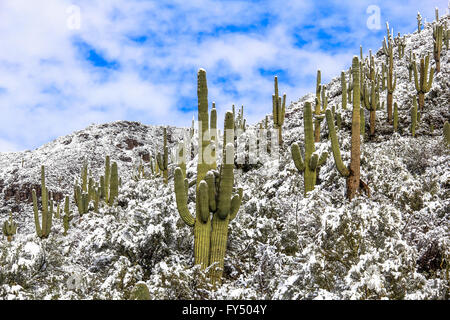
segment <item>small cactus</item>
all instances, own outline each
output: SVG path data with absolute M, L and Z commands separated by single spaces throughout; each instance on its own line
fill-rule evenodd
M 346 80 L 345 73 L 343 70 L 341 73 L 341 79 L 342 97 L 342 107 L 345 111 L 347 108 L 347 99 L 348 101 L 347 94 L 347 84 Z
M 418 12 L 417 17 L 418 33 L 422 32 L 421 31 L 422 23 L 422 18 L 420 12 Z
M 159 152 L 157 155 L 157 163 L 159 168 L 163 173 L 164 184 L 168 184 L 168 156 L 167 135 L 167 130 L 165 127 L 163 130 L 163 154 L 162 156 Z
M 151 299 L 149 290 L 146 284 L 144 283 L 137 283 L 132 292 L 131 297 L 132 300 L 149 300 Z
M 443 128 L 443 132 L 444 142 L 446 146 L 450 146 L 450 125 L 448 121 L 446 121 Z
M 17 225 L 13 220 L 12 210 L 11 212 L 10 210 L 10 216 L 9 221 L 5 221 L 3 225 L 3 232 L 4 236 L 6 236 L 8 242 L 11 242 L 13 237 L 16 233 L 17 229 Z

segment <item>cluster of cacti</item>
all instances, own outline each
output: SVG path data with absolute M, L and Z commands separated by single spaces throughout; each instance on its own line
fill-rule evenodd
M 328 105 L 328 98 L 326 92 L 326 87 L 321 84 L 321 71 L 319 70 L 317 71 L 316 88 L 315 109 L 314 110 L 314 142 L 320 142 L 320 127 L 322 122 L 326 115 L 324 115 Z
M 4 221 L 3 228 L 2 228 L 4 236 L 6 237 L 8 242 L 11 242 L 13 237 L 16 233 L 17 229 L 17 225 L 13 220 L 12 210 L 10 213 L 9 221 Z
M 286 94 L 283 94 L 283 98 L 282 100 L 280 96 L 279 98 L 278 83 L 278 78 L 279 77 L 275 76 L 274 81 L 275 93 L 272 97 L 273 107 L 273 118 L 274 128 L 278 130 L 278 139 L 280 147 L 283 143 L 282 134 L 282 127 L 284 123 L 285 116 L 286 100 Z
M 434 53 L 434 57 L 436 65 L 436 72 L 439 73 L 440 71 L 440 66 L 442 46 L 444 42 L 444 26 L 440 24 L 437 22 L 433 27 L 433 31 L 434 47 L 433 51 Z
M 235 117 L 234 124 L 235 128 L 235 132 L 236 134 L 244 132 L 246 128 L 246 120 L 244 117 L 244 106 L 242 105 L 238 112 L 237 116 L 235 116 L 234 104 L 233 106 L 233 116 Z M 213 102 L 213 108 L 215 108 L 215 104 Z
M 108 206 L 113 206 L 114 202 L 118 195 L 118 191 L 120 183 L 118 172 L 118 167 L 116 162 L 110 163 L 110 157 L 106 155 L 105 162 L 105 174 L 100 177 L 100 183 L 94 181 L 87 169 L 87 164 L 84 165 L 81 172 L 81 186 L 77 181 L 74 187 L 74 199 L 80 215 L 81 216 L 89 212 L 91 200 L 93 202 L 94 212 L 99 212 L 100 201 L 104 201 Z
M 347 190 L 347 198 L 351 201 L 355 196 L 358 190 L 364 189 L 370 197 L 370 192 L 368 186 L 360 178 L 360 107 L 360 76 L 359 59 L 355 56 L 352 62 L 352 69 L 354 86 L 353 93 L 352 131 L 351 136 L 351 157 L 350 166 L 347 168 L 344 164 L 341 157 L 333 116 L 331 110 L 326 110 L 326 118 L 329 131 L 329 137 L 331 141 L 333 154 L 336 166 L 341 175 L 346 178 Z
M 428 54 L 425 59 L 423 58 L 420 59 L 420 66 L 419 70 L 420 74 L 420 78 L 419 78 L 417 66 L 416 61 L 413 62 L 413 71 L 415 83 L 415 87 L 417 91 L 420 111 L 422 111 L 424 107 L 425 103 L 425 94 L 429 92 L 431 88 L 433 80 L 435 68 L 431 68 L 428 76 L 429 62 L 430 58 Z
M 294 163 L 299 172 L 304 172 L 304 195 L 306 196 L 308 192 L 314 190 L 316 183 L 317 175 L 317 171 L 326 161 L 329 154 L 325 152 L 319 157 L 315 152 L 314 137 L 311 105 L 308 101 L 304 106 L 303 118 L 304 122 L 305 147 L 304 156 L 304 161 L 301 154 L 299 145 L 296 143 L 292 144 L 291 148 L 291 152 Z
M 40 220 L 39 215 L 38 203 L 35 189 L 32 190 L 33 205 L 35 225 L 37 235 L 42 239 L 44 239 L 48 237 L 51 231 L 52 224 L 53 210 L 53 201 L 51 195 L 49 197 L 49 193 L 45 183 L 45 168 L 42 164 L 41 169 L 41 184 L 42 218 L 42 225 Z
M 88 167 L 86 162 L 85 162 L 81 171 L 81 185 L 79 184 L 80 180 L 76 182 L 74 188 L 74 196 L 75 204 L 77 205 L 80 216 L 88 213 L 89 209 L 90 202 L 94 200 L 94 211 L 98 212 L 101 189 L 98 183 L 94 184 L 94 180 L 92 177 L 90 172 L 88 172 Z
M 406 43 L 406 38 L 401 36 L 399 32 L 398 35 L 394 40 L 394 42 L 397 47 L 399 59 L 402 59 L 405 53 Z
M 159 168 L 159 169 L 163 174 L 163 180 L 165 184 L 168 184 L 168 152 L 169 154 L 167 143 L 167 129 L 163 127 L 163 152 L 162 156 L 158 151 L 157 158 L 157 164 Z
M 224 151 L 222 156 L 223 160 L 219 171 L 215 170 L 205 157 L 203 153 L 199 152 L 197 168 L 196 191 L 196 211 L 194 216 L 190 213 L 187 205 L 189 184 L 187 180 L 183 178 L 183 174 L 181 168 L 176 168 L 174 180 L 177 207 L 182 220 L 189 226 L 194 227 L 194 253 L 195 263 L 201 265 L 202 270 L 210 266 L 210 275 L 212 283 L 220 282 L 222 277 L 229 222 L 235 217 L 239 209 L 242 198 L 242 189 L 239 189 L 238 193 L 233 196 L 234 186 L 234 121 L 232 111 L 225 114 Z M 208 94 L 205 70 L 200 69 L 198 73 L 198 102 L 199 136 L 209 137 L 208 112 Z M 203 151 L 212 145 L 208 138 L 199 138 L 199 145 Z

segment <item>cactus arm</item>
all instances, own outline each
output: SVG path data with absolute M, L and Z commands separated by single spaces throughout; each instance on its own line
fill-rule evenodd
M 199 203 L 200 216 L 203 223 L 204 223 L 208 222 L 210 215 L 209 207 L 208 190 L 208 184 L 203 180 L 202 180 L 199 185 L 198 191 Z
M 183 176 L 182 172 L 180 168 L 176 168 L 174 176 L 175 192 L 177 208 L 181 218 L 187 225 L 192 227 L 195 223 L 195 219 L 189 211 L 187 204 L 187 194 L 185 188 L 185 181 L 183 180 Z
M 344 164 L 341 157 L 338 140 L 337 139 L 336 132 L 331 112 L 330 110 L 327 110 L 326 113 L 327 124 L 329 129 L 329 137 L 331 142 L 333 155 L 335 161 L 336 167 L 340 174 L 344 177 L 348 177 L 350 173 L 348 169 Z
M 311 171 L 315 171 L 317 169 L 318 165 L 318 156 L 317 154 L 313 154 L 310 159 L 309 163 L 309 167 Z
M 242 202 L 243 194 L 243 189 L 241 188 L 239 188 L 238 192 L 239 193 L 234 195 L 231 201 L 231 202 L 230 221 L 235 219 L 235 217 L 236 217 Z
M 301 172 L 303 172 L 305 169 L 305 165 L 302 158 L 300 151 L 300 149 L 297 143 L 293 143 L 291 147 L 291 152 L 294 163 L 297 169 Z
M 320 156 L 318 163 L 318 167 L 319 167 L 323 166 L 326 162 L 328 158 L 328 154 L 329 153 L 325 152 Z
M 208 186 L 209 209 L 211 212 L 215 212 L 217 210 L 216 201 L 215 179 L 215 177 L 213 171 L 209 171 L 206 176 L 205 180 Z

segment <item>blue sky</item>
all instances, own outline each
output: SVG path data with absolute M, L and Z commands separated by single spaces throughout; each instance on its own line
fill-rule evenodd
M 287 93 L 288 101 L 294 101 L 314 89 L 317 68 L 322 70 L 322 81 L 325 83 L 350 66 L 352 55 L 359 54 L 360 43 L 366 52 L 378 49 L 385 34 L 385 22 L 389 21 L 395 32 L 407 33 L 415 31 L 417 10 L 428 21 L 434 20 L 434 6 L 444 15 L 448 5 L 447 0 L 359 1 L 232 1 L 196 0 L 192 1 L 98 0 L 39 0 L 6 0 L 0 2 L 0 38 L 2 42 L 0 53 L 0 152 L 33 149 L 57 137 L 82 129 L 90 124 L 121 120 L 139 121 L 146 124 L 189 126 L 197 108 L 196 91 L 196 72 L 201 67 L 207 70 L 210 102 L 215 101 L 221 118 L 232 104 L 243 105 L 249 122 L 254 123 L 271 112 L 274 74 L 279 76 L 280 90 Z M 373 13 L 368 8 L 375 6 L 380 9 L 380 28 L 369 28 L 366 23 Z

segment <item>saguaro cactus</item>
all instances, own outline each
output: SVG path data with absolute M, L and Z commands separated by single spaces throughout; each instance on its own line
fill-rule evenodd
M 159 167 L 159 168 L 163 173 L 163 177 L 165 185 L 166 184 L 168 184 L 168 156 L 167 135 L 167 129 L 163 128 L 163 154 L 162 156 L 159 152 L 157 155 L 157 163 Z
M 39 214 L 37 198 L 35 189 L 32 190 L 33 206 L 35 222 L 36 232 L 38 236 L 42 239 L 44 239 L 48 237 L 51 231 L 52 223 L 52 217 L 53 213 L 50 206 L 49 210 L 49 195 L 48 190 L 45 184 L 45 167 L 41 165 L 41 181 L 42 215 L 42 226 L 39 218 Z
M 448 121 L 446 121 L 444 125 L 443 131 L 444 143 L 447 145 L 445 146 L 450 146 L 450 125 Z
M 196 210 L 195 217 L 190 213 L 187 204 L 187 190 L 189 186 L 187 179 L 183 179 L 181 168 L 176 168 L 174 182 L 177 207 L 182 220 L 189 226 L 194 227 L 194 255 L 195 263 L 201 265 L 202 270 L 212 265 L 210 271 L 211 281 L 215 283 L 220 281 L 222 275 L 229 221 L 236 217 L 242 198 L 242 188 L 233 197 L 234 171 L 234 118 L 232 112 L 227 112 L 225 118 L 224 146 L 223 161 L 219 172 L 213 169 L 210 162 L 204 155 L 199 155 L 199 161 L 197 165 Z M 200 69 L 198 73 L 198 95 L 199 133 L 208 134 L 208 108 L 206 74 L 205 70 Z M 202 150 L 207 150 L 212 140 L 199 138 L 199 144 L 203 146 Z M 214 217 L 211 219 L 211 212 Z
M 64 211 L 63 222 L 64 232 L 64 236 L 66 236 L 69 229 L 70 223 L 70 222 L 73 218 L 72 213 L 70 210 L 69 196 L 66 196 L 65 199 Z
M 393 94 L 395 90 L 396 86 L 396 82 L 397 78 L 393 71 L 394 68 L 393 49 L 392 39 L 389 39 L 386 45 L 386 38 L 383 43 L 383 49 L 385 53 L 388 57 L 389 65 L 388 63 L 387 78 L 387 109 L 388 117 L 387 119 L 390 124 L 392 120 Z
M 3 234 L 7 237 L 7 241 L 10 242 L 12 241 L 12 237 L 16 234 L 17 229 L 17 225 L 13 220 L 12 211 L 10 211 L 10 216 L 9 221 L 5 221 L 3 225 Z
M 395 133 L 398 129 L 398 107 L 397 102 L 394 103 L 394 107 L 393 124 L 393 129 Z
M 416 89 L 418 94 L 418 98 L 420 111 L 423 111 L 424 106 L 425 102 L 425 94 L 429 92 L 431 88 L 433 80 L 435 68 L 431 68 L 428 79 L 427 79 L 429 63 L 430 58 L 428 54 L 425 59 L 423 58 L 420 59 L 420 80 L 418 74 L 417 66 L 415 60 L 413 63 L 413 68 L 415 84 Z
M 313 190 L 316 184 L 317 174 L 317 169 L 325 163 L 329 153 L 323 153 L 320 157 L 315 152 L 313 126 L 311 105 L 308 101 L 304 106 L 303 118 L 304 120 L 305 148 L 305 157 L 303 161 L 299 145 L 296 143 L 292 144 L 291 149 L 292 157 L 295 165 L 299 172 L 304 172 L 304 195 L 306 196 L 308 192 Z
M 422 22 L 421 24 L 422 21 L 422 18 L 420 12 L 418 12 L 417 17 L 418 29 L 418 33 L 422 32 L 421 31 Z
M 444 41 L 443 36 L 444 31 L 443 26 L 443 25 L 436 24 L 433 28 L 434 49 L 434 57 L 436 64 L 436 73 L 440 73 L 440 61 L 442 46 Z
M 324 118 L 325 111 L 327 108 L 328 103 L 328 99 L 326 93 L 326 88 L 321 85 L 321 71 L 319 70 L 317 71 L 316 90 L 315 108 L 314 113 L 314 142 L 320 142 L 320 127 L 322 122 Z
M 361 188 L 365 190 L 368 196 L 370 196 L 370 191 L 366 183 L 363 182 L 360 178 L 360 88 L 359 84 L 360 78 L 359 63 L 359 59 L 355 56 L 352 63 L 353 67 L 352 68 L 354 85 L 353 94 L 352 130 L 351 141 L 351 158 L 350 165 L 348 168 L 344 165 L 341 156 L 332 114 L 331 110 L 326 110 L 326 118 L 329 131 L 329 137 L 331 141 L 333 154 L 337 169 L 342 176 L 346 178 L 347 192 L 347 198 L 351 201 L 355 196 L 357 191 L 361 189 Z
M 372 138 L 375 134 L 376 116 L 376 111 L 379 107 L 379 98 L 377 94 L 379 87 L 374 80 L 372 80 L 370 89 L 370 93 L 369 95 L 369 90 L 365 84 L 364 87 L 364 105 L 366 108 L 370 113 L 370 117 L 369 121 L 370 125 L 370 135 Z
M 347 109 L 347 84 L 346 80 L 345 73 L 343 70 L 341 73 L 341 78 L 342 96 L 342 107 L 343 109 Z
M 285 116 L 286 100 L 286 94 L 283 94 L 283 99 L 282 101 L 280 96 L 279 98 L 278 83 L 278 78 L 279 77 L 275 76 L 274 81 L 275 93 L 272 97 L 273 107 L 273 116 L 274 128 L 278 130 L 278 138 L 280 147 L 283 143 L 282 134 L 282 127 L 284 123 Z

